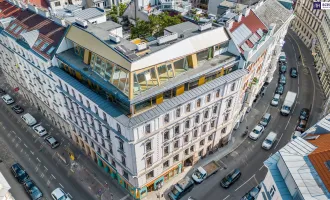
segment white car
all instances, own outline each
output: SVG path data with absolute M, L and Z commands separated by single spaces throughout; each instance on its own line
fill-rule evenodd
M 251 133 L 250 131 L 249 138 L 251 138 L 253 140 L 257 140 L 263 132 L 264 131 L 264 127 L 261 125 L 257 125 L 252 131 Z
M 302 133 L 299 131 L 294 131 L 294 133 L 292 135 L 292 140 L 296 138 L 301 136 Z
M 7 94 L 5 95 L 4 95 L 1 97 L 6 104 L 9 105 L 14 103 L 15 101 L 10 97 L 11 96 Z
M 280 98 L 280 94 L 275 94 L 271 102 L 271 105 L 274 106 L 278 106 Z
M 51 195 L 54 200 L 71 200 L 68 196 L 61 188 L 58 188 L 54 190 L 51 194 Z
M 33 125 L 33 130 L 41 137 L 42 137 L 46 135 L 47 135 L 47 133 L 46 129 L 39 124 L 38 124 L 34 126 Z

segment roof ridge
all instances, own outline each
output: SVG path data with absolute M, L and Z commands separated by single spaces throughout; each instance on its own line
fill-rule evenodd
M 65 28 L 61 26 L 56 29 L 46 34 L 45 36 L 48 37 L 52 36 L 54 33 L 59 31 Z

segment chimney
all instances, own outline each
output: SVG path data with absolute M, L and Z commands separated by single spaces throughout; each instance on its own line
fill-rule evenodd
M 231 19 L 227 21 L 226 23 L 226 27 L 229 31 L 232 27 L 234 22 L 235 21 Z
M 250 8 L 248 7 L 247 7 L 243 9 L 243 14 L 246 18 L 248 16 L 250 12 Z
M 241 13 L 235 16 L 235 20 L 238 22 L 240 22 L 242 18 L 242 14 Z

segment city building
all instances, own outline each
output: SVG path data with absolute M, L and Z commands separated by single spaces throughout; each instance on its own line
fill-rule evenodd
M 328 100 L 326 101 L 325 106 L 323 110 L 324 114 L 322 115 L 326 115 L 329 113 L 330 105 L 330 60 L 329 62 L 330 51 L 329 47 L 330 37 L 329 30 L 330 32 L 330 11 L 326 9 L 320 28 L 318 29 L 317 36 L 317 42 L 315 48 L 315 53 L 314 60 L 317 73 L 320 79 L 320 80 L 324 93 Z
M 15 200 L 9 190 L 11 189 L 11 188 L 9 184 L 1 172 L 0 173 L 0 200 Z
M 0 66 L 8 83 L 13 88 L 32 103 L 61 130 L 70 138 L 70 126 L 66 120 L 64 107 L 60 103 L 59 94 L 56 88 L 56 83 L 51 73 L 48 68 L 54 65 L 55 53 L 58 48 L 67 29 L 45 17 L 50 15 L 42 9 L 31 6 L 30 3 L 27 8 L 23 4 L 19 4 L 20 7 L 15 6 L 3 0 L 0 4 L 0 8 L 2 11 L 0 15 Z
M 237 103 L 243 79 L 248 71 L 239 68 L 239 50 L 232 40 L 224 27 L 213 27 L 211 23 L 199 26 L 190 22 L 186 22 L 166 28 L 162 37 L 139 38 L 129 41 L 121 37 L 119 27 L 108 22 L 99 24 L 89 24 L 83 28 L 78 24 L 71 24 L 65 37 L 67 47 L 56 55 L 59 67 L 54 66 L 50 68 L 57 82 L 57 87 L 63 94 L 62 102 L 68 109 L 67 119 L 73 127 L 72 136 L 73 140 L 89 155 L 136 198 L 141 198 L 151 191 L 156 190 L 174 176 L 181 172 L 185 166 L 193 165 L 199 158 L 207 155 L 209 151 L 227 144 L 230 137 L 234 122 L 234 115 L 237 111 Z
M 295 19 L 292 23 L 292 30 L 296 32 L 299 37 L 304 43 L 307 47 L 314 51 L 315 46 L 316 42 L 316 36 L 321 24 L 321 22 L 324 16 L 324 11 L 322 10 L 313 9 L 313 1 L 303 0 L 297 0 L 295 6 Z
M 246 5 L 237 3 L 232 1 L 222 0 L 210 0 L 208 3 L 208 13 L 214 14 L 214 15 L 218 16 L 222 16 L 224 15 L 226 11 L 231 9 L 236 13 L 240 13 L 242 12 L 244 8 L 249 7 Z

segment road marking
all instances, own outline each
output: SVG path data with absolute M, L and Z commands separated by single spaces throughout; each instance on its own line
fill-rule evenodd
M 291 116 L 290 116 L 288 121 L 285 127 L 285 131 L 286 130 L 289 123 L 291 119 Z
M 36 173 L 38 171 L 38 167 L 36 165 L 35 169 Z
M 30 151 L 33 156 L 34 154 L 34 152 L 32 151 Z
M 60 183 L 58 184 L 64 189 L 63 185 Z
M 40 162 L 41 162 L 38 157 L 36 159 Z
M 225 200 L 231 196 L 229 195 L 228 195 L 222 200 Z
M 48 180 L 47 182 L 47 186 L 49 186 L 50 185 L 50 181 Z
M 23 152 L 23 150 L 22 148 L 20 152 Z
M 15 146 L 17 148 L 19 144 L 17 142 Z
M 275 147 L 275 149 L 276 149 L 283 135 L 283 133 L 282 133 Z
M 253 176 L 249 178 L 249 179 L 236 189 L 235 188 L 235 192 L 238 190 L 248 182 L 253 178 L 254 178 L 255 174 Z
M 297 93 L 299 97 L 299 83 L 298 85 L 298 89 L 297 87 L 298 91 Z
M 264 166 L 263 164 L 259 169 L 260 172 L 261 170 Z
M 52 173 L 51 176 L 55 179 L 56 179 L 54 175 Z
M 48 171 L 48 170 L 44 165 L 45 170 Z
M 13 131 L 11 131 L 12 133 L 16 135 L 17 134 Z
M 227 169 L 227 165 L 223 162 L 222 162 L 220 158 L 219 162 L 220 162 L 224 165 L 225 169 Z
M 128 193 L 127 195 L 121 198 L 120 200 L 124 200 L 128 198 L 130 195 Z
M 44 176 L 44 174 L 42 172 L 40 176 L 42 179 Z
M 69 196 L 72 200 L 73 198 L 70 193 L 67 193 L 68 197 Z

